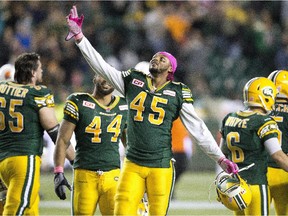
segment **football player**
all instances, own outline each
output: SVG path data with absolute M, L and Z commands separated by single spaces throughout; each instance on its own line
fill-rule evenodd
M 39 54 L 35 53 L 23 53 L 16 58 L 15 65 L 15 81 L 6 81 L 0 82 L 0 99 L 1 103 L 0 110 L 1 121 L 0 132 L 0 178 L 8 189 L 3 215 L 39 215 L 39 203 L 40 171 L 41 157 L 43 150 L 43 133 L 45 129 L 53 141 L 56 142 L 59 125 L 57 121 L 54 109 L 54 102 L 53 95 L 47 87 L 42 85 L 38 85 L 38 82 L 42 82 L 42 76 L 43 72 Z M 74 158 L 74 150 L 69 147 L 68 158 Z
M 230 113 L 225 116 L 222 122 L 221 134 L 223 138 L 221 138 L 220 144 L 223 151 L 228 157 L 230 159 L 237 164 L 240 170 L 254 163 L 255 165 L 248 169 L 238 173 L 245 180 L 246 180 L 252 191 L 252 199 L 250 205 L 242 211 L 234 211 L 234 215 L 269 215 L 270 198 L 266 174 L 268 165 L 267 157 L 268 153 L 278 165 L 287 172 L 288 170 L 288 156 L 282 151 L 278 141 L 278 136 L 280 132 L 277 123 L 269 115 L 274 108 L 275 99 L 278 92 L 273 82 L 267 78 L 263 77 L 256 77 L 247 82 L 243 89 L 243 97 L 246 108 L 245 110 Z
M 275 112 L 271 113 L 274 119 L 278 124 L 278 126 L 281 132 L 279 136 L 279 139 L 282 150 L 287 154 L 288 152 L 288 127 L 287 123 L 288 119 L 288 71 L 284 70 L 278 70 L 271 73 L 268 78 L 273 81 L 280 94 L 276 95 Z M 286 199 L 288 192 L 288 173 L 281 169 L 277 163 L 269 156 L 268 169 L 268 182 L 271 195 L 271 202 L 273 199 L 275 210 L 277 215 L 288 215 L 288 200 Z
M 113 215 L 114 209 L 114 200 L 120 172 L 119 138 L 123 142 L 121 143 L 126 144 L 126 133 L 125 133 L 127 113 L 127 104 L 125 99 L 119 96 L 115 96 L 111 93 L 115 90 L 110 84 L 99 75 L 95 75 L 93 82 L 95 86 L 92 94 L 86 93 L 73 93 L 67 99 L 64 109 L 64 118 L 61 123 L 54 153 L 55 169 L 55 192 L 60 199 L 66 199 L 65 186 L 69 186 L 63 172 L 65 156 L 65 150 L 70 143 L 73 132 L 75 132 L 76 141 L 76 156 L 74 162 L 72 200 L 72 215 L 94 215 L 96 209 L 98 204 L 102 215 Z
M 154 215 L 166 215 L 168 210 L 173 189 L 175 177 L 171 144 L 171 132 L 172 122 L 180 116 L 189 133 L 194 136 L 205 153 L 209 155 L 212 159 L 220 164 L 223 169 L 230 173 L 237 173 L 237 165 L 226 158 L 220 149 L 204 122 L 199 118 L 194 109 L 192 94 L 190 90 L 185 84 L 173 82 L 174 76 L 177 66 L 176 58 L 168 52 L 157 52 L 152 58 L 149 64 L 149 74 L 147 75 L 133 68 L 122 72 L 110 66 L 94 48 L 83 34 L 81 29 L 84 16 L 78 17 L 76 6 L 73 6 L 67 18 L 69 30 L 66 40 L 74 38 L 83 55 L 96 74 L 100 74 L 120 92 L 125 97 L 128 104 L 128 121 L 127 125 L 128 143 L 127 153 L 119 181 L 119 185 L 116 192 L 115 215 L 136 215 L 138 205 L 146 190 L 149 204 L 149 214 Z

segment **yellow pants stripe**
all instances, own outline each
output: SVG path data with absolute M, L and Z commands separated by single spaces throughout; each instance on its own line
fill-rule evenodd
M 21 199 L 21 203 L 17 212 L 17 215 L 23 215 L 24 211 L 30 204 L 30 197 L 32 192 L 33 186 L 34 175 L 35 165 L 35 156 L 33 155 L 29 155 L 28 158 L 27 168 L 26 179 L 22 192 Z

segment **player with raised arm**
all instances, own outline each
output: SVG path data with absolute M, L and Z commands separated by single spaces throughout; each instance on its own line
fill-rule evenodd
M 194 109 L 192 94 L 190 90 L 185 84 L 173 82 L 174 74 L 177 67 L 177 62 L 174 56 L 167 52 L 158 52 L 152 58 L 149 65 L 150 74 L 147 75 L 133 68 L 122 72 L 110 66 L 94 48 L 83 34 L 81 28 L 83 22 L 84 16 L 78 17 L 76 6 L 73 6 L 67 19 L 69 30 L 66 40 L 74 38 L 83 55 L 95 73 L 99 74 L 112 84 L 119 92 L 125 96 L 128 106 L 128 126 L 127 130 L 128 138 L 128 142 L 127 153 L 119 180 L 119 184 L 116 194 L 114 215 L 136 215 L 138 205 L 146 189 L 149 205 L 149 214 L 154 215 L 166 215 L 168 211 L 171 196 L 173 190 L 175 173 L 172 158 L 173 156 L 171 146 L 171 132 L 172 122 L 179 116 L 189 132 L 194 137 L 201 148 L 210 158 L 219 163 L 222 168 L 229 173 L 237 173 L 238 168 L 236 164 L 227 159 L 222 152 L 204 122 L 199 118 Z
M 271 115 L 277 123 L 280 131 L 279 138 L 280 144 L 283 151 L 287 154 L 288 152 L 288 123 L 287 125 L 288 117 L 288 71 L 284 70 L 275 70 L 267 77 L 272 80 L 279 92 L 279 93 L 276 97 L 275 107 L 275 111 L 271 113 Z M 288 215 L 288 201 L 286 197 L 288 193 L 288 173 L 283 170 L 271 157 L 269 157 L 268 166 L 268 173 L 267 173 L 269 188 L 271 196 L 271 201 L 273 201 L 275 209 L 277 215 Z
M 252 192 L 252 199 L 250 205 L 243 210 L 237 209 L 234 211 L 234 215 L 269 215 L 270 197 L 267 180 L 267 172 L 268 162 L 267 157 L 269 154 L 279 166 L 287 172 L 288 170 L 288 157 L 281 149 L 278 139 L 279 131 L 278 126 L 274 119 L 269 115 L 274 108 L 275 99 L 278 92 L 273 82 L 267 78 L 263 77 L 256 77 L 247 82 L 243 89 L 243 98 L 246 109 L 230 113 L 225 116 L 222 122 L 221 132 L 222 136 L 220 143 L 222 150 L 228 157 L 230 159 L 237 164 L 240 170 L 252 164 L 255 164 L 253 166 L 238 173 L 247 183 L 249 185 Z

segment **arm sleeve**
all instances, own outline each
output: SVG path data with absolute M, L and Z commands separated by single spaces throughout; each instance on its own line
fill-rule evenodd
M 61 125 L 57 124 L 56 126 L 48 130 L 47 131 L 47 132 L 51 139 L 54 143 L 55 145 L 56 143 L 57 137 L 59 129 L 59 126 Z
M 214 138 L 204 122 L 200 119 L 191 103 L 183 103 L 182 108 L 180 112 L 180 118 L 190 134 L 192 135 L 197 142 L 197 143 L 204 152 L 212 159 L 217 163 L 220 158 L 225 157 L 221 150 L 217 144 Z
M 117 90 L 123 95 L 125 95 L 124 88 L 124 82 L 121 71 L 118 70 L 108 64 L 102 57 L 93 47 L 86 37 L 84 36 L 80 43 L 76 44 L 79 48 L 82 54 L 92 69 L 95 73 L 100 75 L 112 84 L 115 88 Z
M 271 138 L 265 141 L 264 144 L 265 147 L 269 154 L 270 155 L 271 155 L 280 150 L 281 150 L 281 145 L 280 147 L 279 142 L 277 138 L 275 137 L 273 138 Z

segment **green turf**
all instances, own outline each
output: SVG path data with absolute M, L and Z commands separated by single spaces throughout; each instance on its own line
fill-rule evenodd
M 181 178 L 175 188 L 175 192 L 176 200 L 172 202 L 168 214 L 169 215 L 233 215 L 231 211 L 226 208 L 216 201 L 216 195 L 215 188 L 213 182 L 215 176 L 215 172 L 186 172 Z M 58 198 L 54 192 L 53 178 L 53 174 L 49 173 L 42 173 L 41 180 L 41 194 L 43 197 L 40 202 L 40 215 L 70 215 L 69 203 L 66 202 L 70 200 L 70 192 L 67 193 L 68 197 L 66 201 L 63 201 Z M 71 183 L 72 176 L 71 172 L 66 172 L 65 175 L 69 182 Z M 179 203 L 183 205 L 184 202 L 184 207 L 180 206 L 181 207 L 174 203 Z M 270 215 L 275 215 L 273 207 Z M 191 202 L 193 202 L 194 207 L 191 209 Z M 95 215 L 101 215 L 97 211 Z M 209 187 L 210 189 L 210 201 L 209 198 Z

